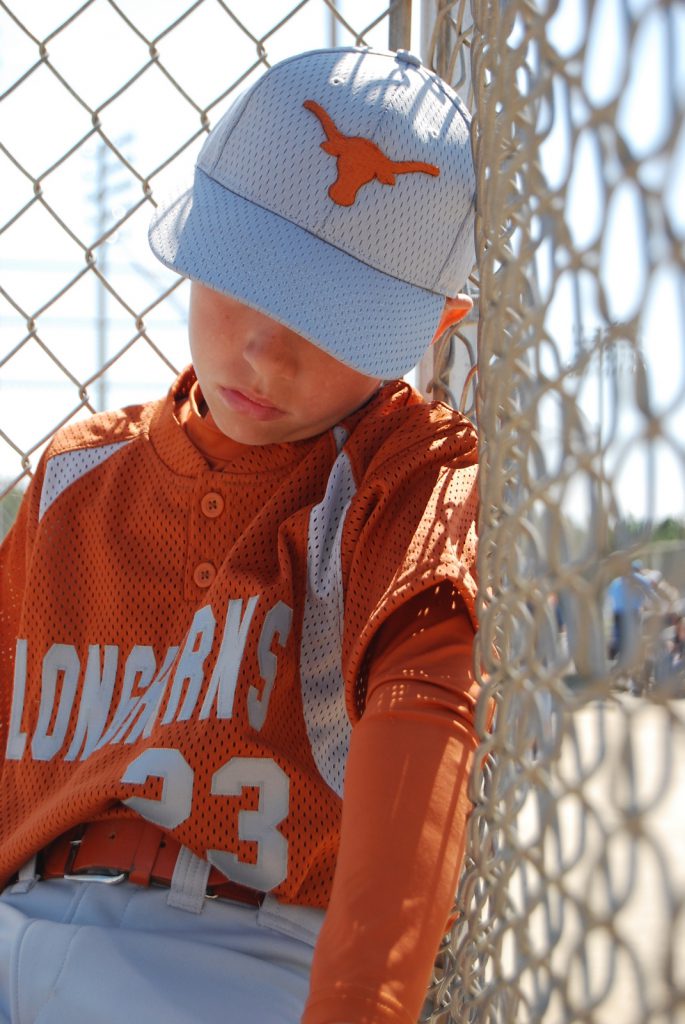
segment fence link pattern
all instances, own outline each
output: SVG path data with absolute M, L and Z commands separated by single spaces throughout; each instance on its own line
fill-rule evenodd
M 437 2 L 432 58 L 440 72 L 462 77 L 470 47 L 478 189 L 477 239 L 480 299 L 477 414 L 482 441 L 479 668 L 496 717 L 488 729 L 481 706 L 483 744 L 473 786 L 468 862 L 459 892 L 460 919 L 443 953 L 426 1018 L 435 1021 L 662 1024 L 685 1021 L 685 835 L 680 808 L 685 784 L 684 546 L 685 422 L 685 125 L 685 10 L 680 3 L 473 1 L 472 19 L 466 3 Z
M 464 408 L 478 421 L 482 442 L 479 668 L 485 688 L 466 867 L 458 896 L 459 917 L 439 956 L 423 1020 L 509 1024 L 614 1024 L 681 1024 L 685 1019 L 685 836 L 680 807 L 685 777 L 685 633 L 682 596 L 685 592 L 685 303 L 683 239 L 685 232 L 685 7 L 675 0 L 433 0 L 424 5 L 424 56 L 468 98 L 475 114 L 473 136 L 479 183 L 477 231 L 478 268 L 469 285 L 477 305 L 471 324 L 443 339 L 423 378 L 425 389 Z M 287 53 L 322 43 L 409 44 L 410 4 L 314 1 L 260 4 L 217 0 L 0 2 L 0 448 L 0 514 L 9 522 L 22 483 L 54 429 L 70 418 L 161 392 L 185 359 L 184 286 L 148 258 L 144 240 L 151 204 L 178 177 L 186 177 L 201 137 L 239 88 Z M 231 53 L 229 82 L 220 54 Z
M 188 359 L 184 330 L 186 290 L 175 274 L 165 273 L 147 251 L 146 232 L 155 197 L 171 189 L 175 181 L 188 179 L 201 139 L 235 96 L 269 66 L 293 52 L 322 45 L 365 44 L 408 48 L 412 5 L 406 0 L 299 0 L 274 0 L 268 4 L 214 0 L 150 0 L 142 5 L 129 0 L 30 0 L 0 4 L 0 173 L 3 183 L 0 211 L 0 489 L 3 534 L 17 507 L 11 489 L 24 484 L 47 440 L 62 423 L 101 408 L 125 404 L 163 392 L 174 374 Z

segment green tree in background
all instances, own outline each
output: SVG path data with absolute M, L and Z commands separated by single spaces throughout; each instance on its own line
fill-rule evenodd
M 656 526 L 652 535 L 652 540 L 659 541 L 685 540 L 685 521 L 670 517 L 664 520 Z
M 4 538 L 13 523 L 23 496 L 24 489 L 17 485 L 0 499 L 0 539 Z M 4 488 L 0 482 L 0 492 Z
M 643 544 L 664 541 L 678 541 L 685 540 L 685 520 L 669 517 L 658 523 L 647 520 L 630 519 L 621 520 L 614 529 L 614 543 L 616 548 L 630 546 L 630 544 Z

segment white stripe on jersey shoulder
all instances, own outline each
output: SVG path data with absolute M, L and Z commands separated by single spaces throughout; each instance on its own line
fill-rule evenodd
M 300 665 L 304 718 L 314 760 L 323 779 L 338 795 L 342 795 L 344 771 L 350 744 L 351 728 L 345 705 L 344 681 L 342 671 L 343 594 L 341 556 L 341 541 L 347 510 L 356 489 L 352 468 L 347 454 L 342 450 L 348 434 L 342 427 L 335 427 L 334 434 L 339 454 L 332 467 L 323 499 L 310 512 L 307 545 L 307 588 L 303 618 Z
M 72 484 L 91 470 L 101 464 L 130 442 L 126 440 L 99 447 L 69 451 L 54 456 L 47 462 L 39 510 L 39 521 L 43 516 L 58 497 Z

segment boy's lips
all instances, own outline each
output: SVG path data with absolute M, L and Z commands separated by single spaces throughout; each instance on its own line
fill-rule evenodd
M 218 390 L 223 400 L 232 410 L 259 420 L 269 420 L 276 419 L 284 415 L 284 411 L 275 406 L 266 399 L 242 389 L 219 386 Z

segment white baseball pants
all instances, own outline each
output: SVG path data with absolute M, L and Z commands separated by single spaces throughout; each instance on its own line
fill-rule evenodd
M 324 916 L 322 911 L 283 905 L 268 895 L 260 909 L 219 899 L 205 900 L 201 913 L 192 913 L 168 904 L 168 890 L 160 887 L 145 888 L 126 882 L 116 886 L 61 879 L 37 882 L 27 893 L 17 893 L 8 888 L 0 897 L 0 1024 L 141 1024 L 299 1024 L 306 997 L 313 947 Z

